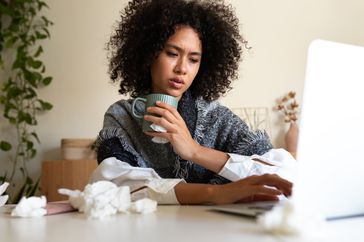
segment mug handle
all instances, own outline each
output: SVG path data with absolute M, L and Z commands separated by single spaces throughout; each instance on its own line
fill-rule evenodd
M 135 105 L 138 100 L 146 103 L 147 101 L 147 99 L 145 98 L 138 97 L 134 99 L 132 105 L 131 110 L 132 108 L 132 115 L 136 118 L 143 119 L 143 115 L 137 114 L 135 111 Z

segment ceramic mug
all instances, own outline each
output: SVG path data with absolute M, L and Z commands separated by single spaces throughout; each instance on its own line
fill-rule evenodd
M 148 121 L 144 120 L 144 114 L 146 113 L 146 109 L 149 107 L 156 106 L 156 102 L 159 101 L 166 103 L 176 108 L 177 108 L 178 104 L 178 100 L 174 97 L 169 95 L 163 94 L 150 94 L 144 97 L 138 97 L 133 100 L 132 105 L 132 114 L 134 117 L 142 120 L 142 130 L 145 131 L 154 131 L 150 126 L 152 123 Z M 136 113 L 135 106 L 138 101 L 146 103 L 145 104 L 145 106 L 144 113 L 140 114 Z M 152 115 L 157 116 L 154 114 L 149 114 Z

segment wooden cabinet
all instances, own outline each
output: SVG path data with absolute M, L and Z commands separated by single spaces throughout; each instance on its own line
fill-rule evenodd
M 42 194 L 46 196 L 48 201 L 54 201 L 65 200 L 69 197 L 58 194 L 58 188 L 66 188 L 74 190 L 77 189 L 82 191 L 87 183 L 91 174 L 97 166 L 97 160 L 50 160 L 48 161 L 43 161 L 42 165 L 41 184 L 41 188 Z

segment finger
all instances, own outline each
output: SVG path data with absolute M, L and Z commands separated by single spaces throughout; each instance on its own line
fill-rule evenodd
M 169 141 L 167 142 L 171 142 L 171 138 L 170 134 L 166 133 L 159 132 L 155 132 L 145 131 L 147 132 L 143 132 L 147 135 L 151 137 L 156 138 L 156 137 L 161 138 L 167 140 Z
M 287 180 L 282 178 L 275 174 L 263 174 L 265 175 L 258 176 L 254 176 L 251 180 L 252 184 L 261 185 L 271 186 L 276 188 L 282 191 L 285 196 L 287 196 L 291 195 L 292 191 L 293 183 Z
M 177 119 L 171 112 L 170 110 L 163 108 L 154 106 L 152 107 L 148 107 L 147 110 L 148 113 L 152 113 L 164 118 L 171 123 L 175 123 Z
M 162 117 L 158 117 L 150 115 L 145 115 L 144 118 L 145 120 L 150 122 L 156 125 L 158 125 L 166 129 L 168 133 L 169 132 L 175 132 L 176 130 L 176 128 L 174 124 L 168 121 L 164 118 Z
M 178 119 L 182 119 L 181 115 L 179 113 L 176 108 L 166 103 L 159 101 L 157 101 L 156 104 L 159 107 L 166 109 L 171 112 L 174 116 L 174 117 Z
M 237 200 L 240 202 L 252 202 L 257 200 L 255 199 L 267 198 L 265 199 L 270 199 L 270 198 L 274 200 L 277 196 L 282 195 L 282 192 L 274 188 L 271 188 L 260 185 L 255 185 L 244 189 L 244 191 L 241 195 L 241 197 Z
M 268 196 L 270 195 L 275 196 L 282 195 L 282 191 L 279 190 L 274 188 L 260 185 L 256 185 L 258 186 L 254 186 L 254 196 L 255 194 L 268 195 Z
M 144 132 L 144 133 L 149 136 L 156 137 L 164 138 L 170 141 L 170 134 L 163 132 L 153 132 L 148 131 Z

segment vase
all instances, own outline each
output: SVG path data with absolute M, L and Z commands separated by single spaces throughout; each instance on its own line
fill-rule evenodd
M 291 153 L 294 157 L 296 156 L 298 139 L 299 132 L 299 128 L 296 122 L 291 122 L 289 128 L 286 133 L 285 136 L 286 150 Z

